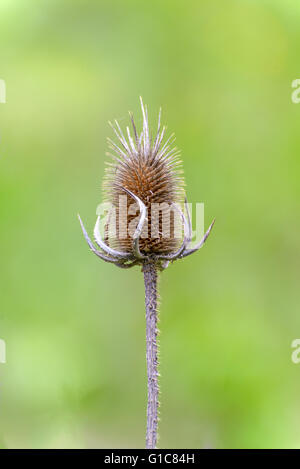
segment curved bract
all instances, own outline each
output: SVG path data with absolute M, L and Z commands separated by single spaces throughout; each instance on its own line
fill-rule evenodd
M 128 209 L 133 200 L 137 204 L 139 211 L 139 219 L 134 233 L 131 237 L 128 228 L 135 216 L 126 213 L 126 231 L 125 236 L 119 236 L 119 231 L 111 247 L 109 239 L 103 240 L 100 233 L 100 217 L 97 218 L 94 230 L 94 238 L 100 250 L 96 249 L 89 237 L 80 218 L 81 227 L 86 240 L 91 249 L 98 257 L 119 267 L 126 268 L 149 262 L 153 263 L 161 270 L 165 269 L 169 263 L 192 254 L 201 248 L 210 234 L 215 219 L 201 240 L 195 247 L 189 247 L 192 235 L 191 219 L 186 198 L 184 192 L 184 183 L 178 149 L 172 145 L 175 139 L 173 134 L 163 143 L 165 132 L 165 127 L 161 127 L 161 111 L 159 112 L 157 132 L 153 141 L 150 135 L 147 108 L 140 99 L 143 118 L 143 129 L 139 135 L 132 115 L 130 113 L 133 133 L 132 137 L 129 127 L 126 128 L 127 140 L 117 120 L 114 125 L 110 124 L 118 140 L 118 144 L 108 139 L 112 154 L 113 163 L 109 163 L 106 172 L 104 183 L 104 199 L 116 207 L 116 213 L 120 220 L 123 216 L 119 208 L 119 201 L 121 196 L 127 195 L 126 209 Z M 178 212 L 184 229 L 183 238 L 179 245 L 179 239 L 175 237 L 174 219 L 170 219 L 171 229 L 172 234 L 165 238 L 162 233 L 162 225 L 163 211 L 171 208 Z M 158 236 L 152 236 L 153 217 L 151 209 L 154 204 L 164 208 L 159 213 L 157 224 Z M 185 196 L 186 216 L 181 207 Z M 148 236 L 141 236 L 145 230 Z

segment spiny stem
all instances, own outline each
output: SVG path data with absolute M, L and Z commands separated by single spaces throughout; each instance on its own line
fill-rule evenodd
M 146 321 L 146 355 L 147 365 L 148 387 L 147 423 L 146 442 L 146 448 L 152 449 L 156 448 L 158 419 L 158 409 L 159 403 L 158 398 L 159 394 L 158 375 L 158 355 L 157 334 L 158 336 L 157 323 L 158 316 L 157 309 L 157 269 L 155 265 L 149 262 L 144 264 L 143 268 L 145 289 Z

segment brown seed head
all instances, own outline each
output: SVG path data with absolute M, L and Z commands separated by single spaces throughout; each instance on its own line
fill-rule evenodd
M 157 132 L 153 140 L 149 130 L 147 107 L 144 106 L 141 98 L 141 105 L 143 117 L 143 128 L 139 134 L 132 115 L 130 115 L 132 125 L 133 137 L 128 126 L 126 139 L 117 121 L 112 127 L 118 139 L 118 145 L 108 138 L 109 147 L 114 153 L 107 153 L 113 158 L 113 163 L 107 163 L 106 173 L 103 185 L 105 200 L 113 204 L 116 210 L 117 218 L 117 238 L 109 243 L 122 252 L 132 252 L 132 238 L 129 233 L 129 225 L 138 218 L 139 212 L 137 205 L 132 198 L 127 197 L 127 235 L 121 239 L 118 235 L 119 224 L 123 216 L 119 208 L 120 198 L 126 196 L 123 188 L 127 189 L 137 196 L 146 206 L 148 219 L 145 223 L 143 232 L 147 234 L 140 237 L 139 246 L 141 253 L 148 255 L 174 253 L 182 241 L 174 236 L 174 212 L 171 208 L 175 204 L 180 204 L 184 202 L 184 179 L 178 150 L 173 145 L 175 138 L 173 133 L 164 143 L 165 127 L 161 127 L 161 111 L 159 115 Z M 153 204 L 159 204 L 159 214 L 155 221 L 157 225 L 156 236 L 152 237 L 154 224 L 153 209 Z M 163 220 L 168 218 L 167 210 L 169 211 L 170 227 L 170 233 L 168 237 L 163 236 Z M 133 204 L 138 209 L 131 212 Z

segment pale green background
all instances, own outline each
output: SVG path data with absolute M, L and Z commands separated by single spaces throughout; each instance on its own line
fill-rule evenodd
M 113 134 L 106 121 L 117 117 L 123 126 L 128 122 L 127 110 L 133 110 L 140 124 L 138 96 L 143 95 L 154 123 L 160 104 L 170 132 L 175 131 L 184 162 L 189 201 L 204 202 L 206 227 L 214 216 L 217 221 L 211 238 L 199 253 L 170 267 L 161 277 L 161 408 L 160 447 L 193 448 L 300 447 L 300 366 L 291 362 L 291 341 L 300 336 L 299 285 L 300 105 L 291 103 L 292 81 L 300 76 L 300 0 L 227 0 L 161 1 L 0 0 L 0 77 L 7 83 L 7 104 L 0 104 L 0 218 L 1 222 L 0 337 L 7 343 L 7 364 L 0 364 L 0 445 L 5 448 L 36 448 L 143 447 L 145 430 L 145 338 L 143 282 L 139 268 L 123 271 L 97 260 L 84 242 L 76 216 L 79 211 L 91 231 L 97 206 L 101 201 L 101 182 L 104 172 L 106 137 Z

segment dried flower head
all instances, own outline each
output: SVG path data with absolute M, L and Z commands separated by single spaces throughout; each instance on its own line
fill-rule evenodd
M 187 209 L 187 217 L 181 208 L 185 198 L 183 171 L 178 149 L 174 145 L 175 138 L 173 133 L 164 143 L 166 127 L 161 125 L 161 110 L 159 113 L 157 130 L 154 139 L 149 129 L 148 112 L 140 97 L 143 120 L 142 130 L 139 134 L 131 113 L 132 134 L 128 126 L 126 129 L 127 135 L 126 139 L 118 121 L 115 125 L 110 124 L 118 140 L 117 144 L 109 138 L 108 143 L 112 153 L 107 153 L 114 161 L 107 163 L 106 173 L 103 184 L 104 200 L 113 206 L 106 225 L 104 241 L 101 237 L 99 229 L 101 223 L 99 216 L 94 231 L 95 240 L 102 251 L 97 251 L 88 236 L 81 221 L 81 225 L 85 236 L 91 248 L 98 256 L 123 268 L 130 267 L 137 264 L 144 264 L 150 261 L 160 269 L 164 269 L 172 261 L 186 256 L 199 249 L 205 241 L 212 227 L 213 223 L 199 244 L 192 249 L 186 248 L 191 240 L 192 233 L 190 216 Z M 112 239 L 109 235 L 113 218 L 115 235 Z M 179 221 L 180 231 L 176 230 Z M 125 197 L 125 204 L 120 202 Z M 138 210 L 139 216 L 135 216 Z M 182 227 L 184 232 L 182 236 Z
M 124 195 L 124 189 L 130 190 L 146 206 L 147 218 L 142 230 L 147 233 L 146 237 L 141 236 L 139 244 L 140 251 L 144 255 L 155 255 L 172 253 L 177 249 L 179 240 L 175 237 L 174 222 L 175 211 L 169 209 L 184 202 L 184 183 L 178 149 L 173 146 L 175 138 L 173 134 L 163 143 L 166 127 L 161 128 L 161 110 L 159 114 L 157 133 L 153 140 L 150 134 L 148 120 L 148 112 L 141 99 L 141 105 L 143 116 L 143 127 L 139 136 L 132 114 L 130 114 L 133 133 L 133 138 L 127 126 L 127 141 L 117 121 L 115 121 L 115 127 L 111 125 L 118 139 L 118 145 L 108 138 L 108 144 L 113 153 L 107 153 L 113 158 L 114 162 L 108 164 L 103 186 L 105 200 L 112 203 L 117 209 L 118 227 L 123 225 L 125 212 L 119 213 L 119 199 Z M 128 230 L 136 216 L 134 210 L 130 210 L 130 205 L 138 205 L 132 197 L 127 197 L 127 236 L 123 238 L 119 237 L 117 232 L 117 248 L 124 252 L 130 252 L 132 248 L 132 238 Z M 170 222 L 169 236 L 165 236 L 163 232 L 163 222 L 164 218 Z M 154 226 L 156 224 L 158 237 L 153 237 Z M 159 209 L 159 213 L 155 209 Z M 119 219 L 123 216 L 123 220 Z

